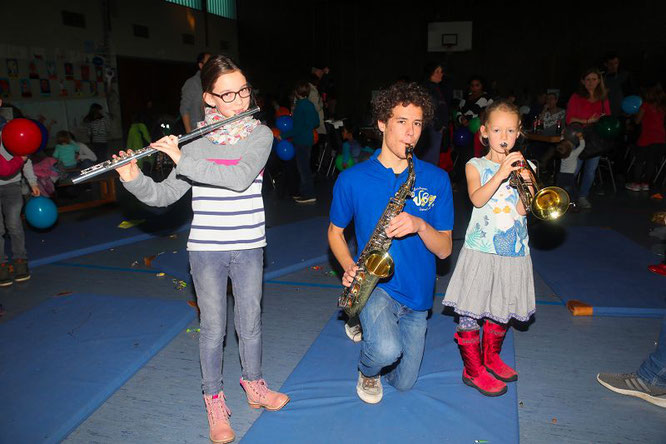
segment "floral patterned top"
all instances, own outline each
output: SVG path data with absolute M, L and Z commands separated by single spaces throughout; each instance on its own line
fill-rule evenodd
M 500 186 L 488 202 L 481 208 L 474 207 L 466 233 L 464 247 L 479 251 L 504 256 L 525 256 L 529 254 L 527 223 L 527 218 L 518 213 L 516 207 L 519 201 L 519 195 L 515 188 L 511 187 L 507 179 Z M 475 167 L 479 173 L 482 185 L 488 182 L 496 173 L 501 165 L 485 158 L 485 157 L 471 159 L 468 163 Z

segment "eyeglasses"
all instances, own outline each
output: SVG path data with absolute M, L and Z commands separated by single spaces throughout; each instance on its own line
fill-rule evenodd
M 242 98 L 246 98 L 250 96 L 252 92 L 252 86 L 246 86 L 236 92 L 226 92 L 222 94 L 218 94 L 210 91 L 210 94 L 220 98 L 226 103 L 231 103 L 235 100 L 237 95 Z

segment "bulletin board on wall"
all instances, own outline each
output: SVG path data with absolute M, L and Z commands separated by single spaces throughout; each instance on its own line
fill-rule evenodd
M 39 120 L 46 126 L 52 126 L 49 133 L 50 145 L 53 141 L 55 133 L 59 130 L 79 131 L 82 118 L 87 114 L 91 103 L 100 103 L 108 113 L 106 101 L 106 93 L 108 86 L 108 65 L 106 60 L 98 55 L 57 48 L 41 48 L 12 45 L 0 43 L 0 96 L 5 104 L 16 106 L 27 117 Z

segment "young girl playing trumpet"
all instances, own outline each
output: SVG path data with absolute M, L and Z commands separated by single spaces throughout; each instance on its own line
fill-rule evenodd
M 466 233 L 465 240 L 443 302 L 459 315 L 459 325 L 455 334 L 464 364 L 463 382 L 488 396 L 499 396 L 508 391 L 505 382 L 517 381 L 517 372 L 502 361 L 499 354 L 510 320 L 527 321 L 535 310 L 535 300 L 532 265 L 529 253 L 526 211 L 517 191 L 510 183 L 510 175 L 516 171 L 527 180 L 531 176 L 523 167 L 525 160 L 520 152 L 510 152 L 520 134 L 521 126 L 519 110 L 515 105 L 500 101 L 487 107 L 480 131 L 484 145 L 489 148 L 486 156 L 471 159 L 465 166 L 469 196 L 474 206 Z M 483 327 L 483 336 L 481 340 L 480 323 Z

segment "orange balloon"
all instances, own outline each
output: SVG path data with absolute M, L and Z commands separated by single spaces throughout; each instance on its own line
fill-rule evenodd
M 275 128 L 273 128 L 271 129 L 273 134 L 275 138 L 278 138 L 280 135 L 280 133 L 279 129 Z
M 285 107 L 279 107 L 275 114 L 276 118 L 277 117 L 283 116 L 288 115 L 286 116 L 290 115 L 290 110 Z
M 317 144 L 319 139 L 319 136 L 316 130 L 313 130 L 314 144 Z

